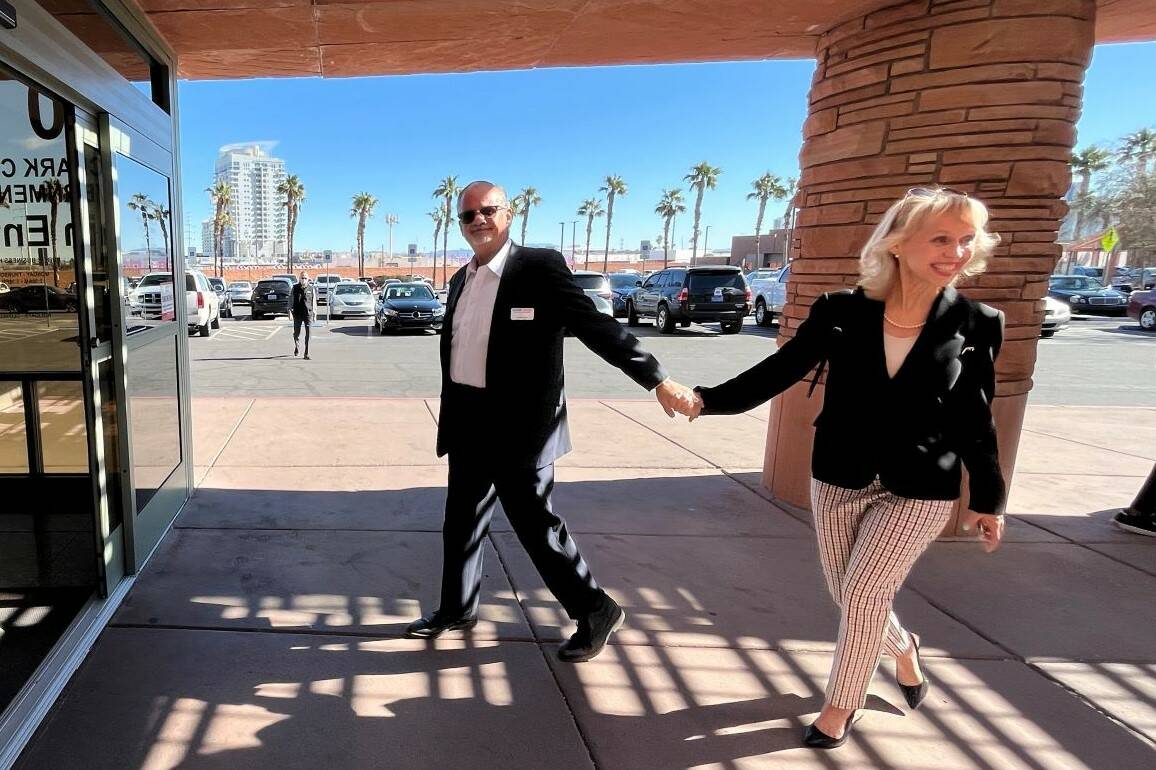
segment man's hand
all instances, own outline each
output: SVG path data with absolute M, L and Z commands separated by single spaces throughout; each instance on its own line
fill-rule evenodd
M 997 549 L 1002 541 L 1005 525 L 1003 515 L 987 514 L 981 514 L 968 510 L 962 515 L 962 527 L 964 531 L 978 530 L 986 552 L 990 553 Z
M 668 378 L 656 387 L 655 394 L 658 401 L 668 416 L 672 418 L 678 413 L 689 415 L 694 408 L 696 396 L 691 389 Z

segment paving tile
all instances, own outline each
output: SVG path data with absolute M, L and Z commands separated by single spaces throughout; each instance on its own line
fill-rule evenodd
M 1146 458 L 1156 462 L 1156 407 L 1125 407 L 1109 406 L 1079 407 L 1038 405 L 1025 410 L 1024 428 L 1039 433 L 1069 439 L 1093 446 L 1105 448 Z M 1089 430 L 1089 425 L 1095 425 L 1095 430 Z
M 436 425 L 422 399 L 298 398 L 264 398 L 257 401 L 216 462 L 217 466 L 266 466 L 435 465 L 443 461 L 436 458 Z
M 1078 474 L 1129 476 L 1146 476 L 1152 467 L 1152 460 L 1075 441 L 1026 430 L 1021 433 L 1017 455 L 1016 472 L 1038 473 L 1059 475 Z
M 449 767 L 481 770 L 541 768 L 543 756 L 556 768 L 593 768 L 589 755 L 536 645 L 516 642 L 381 640 L 303 635 L 116 628 L 107 630 L 17 764 L 21 770 L 159 770 L 177 767 L 193 770 L 282 770 L 288 768 L 385 768 Z
M 1089 663 L 1077 662 L 1039 662 L 1039 668 L 1131 728 L 1156 741 L 1156 665 L 1112 662 Z
M 1135 630 L 1156 628 L 1156 605 L 1153 601 L 1156 579 L 1078 545 L 1031 544 L 1009 543 L 990 555 L 974 544 L 937 543 L 921 559 L 907 583 L 942 609 L 1021 657 L 1097 661 L 1127 660 L 1156 661 L 1156 636 Z
M 802 652 L 611 646 L 598 659 L 579 666 L 549 661 L 599 767 L 645 770 L 691 767 L 754 769 L 915 768 L 922 770 L 1094 770 L 1150 766 L 1152 747 L 1020 662 L 928 660 L 926 669 L 933 684 L 930 696 L 918 712 L 908 713 L 888 668 L 876 676 L 867 705 L 850 741 L 836 752 L 819 752 L 798 746 L 801 732 L 819 710 L 831 656 Z
M 1009 495 L 1007 510 L 1025 521 L 1068 539 L 1083 543 L 1134 542 L 1135 536 L 1121 531 L 1110 522 L 1119 508 L 1129 505 L 1144 482 L 1144 476 L 1099 476 L 1084 474 L 1028 474 L 1017 471 Z
M 669 468 L 710 468 L 711 464 L 601 403 L 596 401 L 578 400 L 568 402 L 568 419 L 574 451 L 564 457 L 556 464 L 560 467 L 630 468 L 659 466 Z
M 441 539 L 438 533 L 399 532 L 262 531 L 175 529 L 167 536 L 112 621 L 116 624 L 129 624 L 288 631 L 297 630 L 401 635 L 409 622 L 436 607 L 440 588 Z M 487 544 L 482 590 L 481 623 L 467 634 L 472 638 L 533 639 L 493 548 Z
M 1125 563 L 1156 577 L 1156 539 L 1132 534 L 1133 542 L 1116 544 L 1090 544 L 1089 548 Z
M 654 535 L 753 535 L 779 537 L 811 538 L 811 530 L 721 472 L 707 469 L 599 468 L 558 467 L 553 497 L 554 510 L 566 520 L 569 528 L 578 533 L 646 534 Z M 495 518 L 494 531 L 509 531 L 510 527 L 504 516 Z
M 253 399 L 245 398 L 211 397 L 195 396 L 191 400 L 191 414 L 194 460 L 199 465 L 211 465 L 226 444 L 229 438 L 253 403 Z
M 766 438 L 766 423 L 752 418 L 746 414 L 707 417 L 691 422 L 681 416 L 674 419 L 669 418 L 656 403 L 629 401 L 606 401 L 606 405 L 653 430 L 687 450 L 718 466 L 760 467 L 763 463 Z
M 627 625 L 614 638 L 617 643 L 627 644 L 831 650 L 838 626 L 838 612 L 827 594 L 813 541 L 772 538 L 584 535 L 577 540 L 598 581 L 628 612 Z M 499 533 L 494 538 L 519 597 L 540 639 L 559 639 L 572 633 L 573 625 L 549 593 L 513 534 Z M 900 593 L 896 611 L 908 626 L 920 632 L 928 655 L 948 654 L 976 657 L 999 656 L 1002 652 L 908 591 Z
M 217 466 L 208 473 L 176 522 L 177 527 L 238 528 L 415 530 L 440 531 L 443 522 L 447 468 L 443 466 L 264 467 Z

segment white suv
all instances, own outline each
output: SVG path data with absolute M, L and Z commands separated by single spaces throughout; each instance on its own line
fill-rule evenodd
M 185 272 L 187 317 L 189 330 L 196 329 L 202 337 L 209 337 L 211 328 L 220 328 L 220 298 L 203 273 L 198 271 L 189 271 Z
M 316 294 L 316 300 L 318 304 L 325 304 L 328 300 L 328 293 L 331 287 L 343 281 L 348 280 L 337 274 L 321 274 L 314 279 L 313 284 Z

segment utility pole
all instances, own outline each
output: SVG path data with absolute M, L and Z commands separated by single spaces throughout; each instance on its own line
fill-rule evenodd
M 565 222 L 563 221 L 559 223 L 561 228 L 560 247 L 559 251 L 564 255 L 564 228 Z
M 707 249 L 707 244 L 709 237 L 710 225 L 705 226 L 705 231 L 703 245 L 703 253 L 705 257 Z
M 571 253 L 571 261 L 572 267 L 576 267 L 576 227 L 578 220 L 572 220 L 572 230 Z
M 397 215 L 393 214 L 386 214 L 385 220 L 389 228 L 389 252 L 388 261 L 392 262 L 393 244 L 393 226 L 398 223 L 399 220 Z

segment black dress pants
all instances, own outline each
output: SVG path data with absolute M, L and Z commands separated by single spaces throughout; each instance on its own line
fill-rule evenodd
M 443 536 L 443 573 L 439 611 L 457 617 L 476 614 L 479 604 L 485 539 L 495 503 L 500 500 L 513 529 L 547 586 L 572 619 L 587 615 L 599 606 L 603 595 L 562 519 L 552 512 L 551 495 L 554 479 L 553 465 L 537 468 L 505 464 L 500 457 L 487 456 L 482 452 L 451 452 L 449 456 L 449 477 Z

